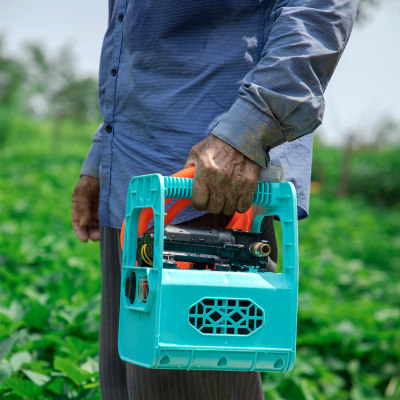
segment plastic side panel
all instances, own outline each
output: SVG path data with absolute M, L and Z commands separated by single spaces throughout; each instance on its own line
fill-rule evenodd
M 254 203 L 264 207 L 268 216 L 278 216 L 282 225 L 282 245 L 283 273 L 291 280 L 292 284 L 291 308 L 295 310 L 295 317 L 293 329 L 293 340 L 292 347 L 295 351 L 297 326 L 298 281 L 299 271 L 298 246 L 298 232 L 297 209 L 297 198 L 294 186 L 291 182 L 273 183 L 259 182 L 257 192 L 252 199 Z M 253 221 L 252 231 L 259 232 L 263 216 L 259 216 Z
M 164 194 L 163 177 L 158 174 L 134 177 L 129 184 L 127 199 L 123 258 L 122 265 L 119 329 L 118 344 L 120 357 L 126 361 L 149 367 L 155 363 L 157 356 L 155 350 L 158 344 L 159 327 L 159 317 L 162 269 L 163 237 L 160 233 L 164 231 Z M 143 208 L 152 208 L 154 212 L 154 219 L 156 236 L 155 241 L 154 266 L 151 271 L 151 279 L 148 280 L 155 298 L 146 303 L 138 301 L 137 293 L 133 304 L 129 304 L 125 296 L 125 277 L 134 271 L 139 277 L 145 269 L 136 267 L 136 255 L 137 229 L 140 213 Z
M 121 309 L 118 340 L 118 346 L 120 357 L 125 361 L 133 363 L 147 367 L 151 367 L 154 363 L 157 357 L 155 351 L 154 344 L 156 339 L 154 334 L 157 322 L 154 316 L 155 313 L 144 313 L 140 311 L 125 309 Z
M 162 259 L 163 235 L 158 235 L 159 232 L 163 233 L 164 229 L 164 194 L 163 177 L 158 174 L 154 174 L 136 177 L 131 179 L 128 189 L 126 208 L 124 242 L 129 245 L 124 246 L 122 266 L 136 266 L 136 260 L 137 228 L 141 210 L 145 208 L 152 208 L 154 212 L 154 217 L 155 229 L 157 236 L 155 246 L 159 251 L 154 253 L 154 269 L 162 268 Z

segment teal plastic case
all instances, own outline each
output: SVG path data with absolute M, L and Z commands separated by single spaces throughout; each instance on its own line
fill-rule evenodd
M 132 178 L 129 185 L 127 199 L 122 270 L 118 345 L 121 359 L 141 366 L 156 369 L 264 371 L 282 372 L 291 370 L 294 366 L 297 322 L 298 274 L 298 238 L 296 193 L 293 185 L 288 182 L 275 183 L 259 182 L 257 192 L 254 196 L 253 203 L 264 207 L 266 213 L 255 218 L 251 230 L 259 233 L 262 219 L 265 215 L 278 216 L 282 226 L 282 245 L 283 273 L 260 272 L 231 272 L 200 270 L 184 270 L 163 268 L 165 198 L 191 198 L 192 179 L 184 178 L 164 177 L 160 173 Z M 152 208 L 154 212 L 154 245 L 153 268 L 136 267 L 137 228 L 140 215 L 143 208 Z M 125 281 L 135 271 L 137 287 L 140 278 L 147 277 L 149 288 L 147 302 L 140 301 L 137 294 L 132 304 L 125 294 Z

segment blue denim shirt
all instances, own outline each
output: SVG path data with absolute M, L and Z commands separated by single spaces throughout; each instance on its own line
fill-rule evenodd
M 295 184 L 298 196 L 299 217 L 305 217 L 308 212 L 312 149 L 312 132 L 321 124 L 324 110 L 324 91 L 347 42 L 353 25 L 357 4 L 355 0 L 258 0 L 204 1 L 176 0 L 152 1 L 111 0 L 109 6 L 109 23 L 102 49 L 99 85 L 99 101 L 104 122 L 95 134 L 92 146 L 85 160 L 81 173 L 101 178 L 99 214 L 101 225 L 119 228 L 124 217 L 127 187 L 131 176 L 157 172 L 168 175 L 182 169 L 191 147 L 212 132 L 263 167 L 268 153 L 272 164 L 286 164 L 287 178 Z M 189 209 L 178 217 L 182 220 L 199 215 L 194 209 Z

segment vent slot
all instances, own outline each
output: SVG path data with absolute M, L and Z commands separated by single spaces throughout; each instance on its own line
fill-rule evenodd
M 238 335 L 240 336 L 249 335 L 261 328 L 264 321 L 264 314 L 263 310 L 250 300 L 240 299 L 205 298 L 190 307 L 189 312 L 189 322 L 195 329 L 204 334 L 219 335 Z

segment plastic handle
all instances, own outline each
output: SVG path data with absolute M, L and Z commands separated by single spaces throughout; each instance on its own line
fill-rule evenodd
M 187 178 L 193 178 L 195 173 L 195 167 L 192 166 L 177 172 L 170 177 L 163 177 L 171 179 L 169 184 L 166 184 L 166 197 L 165 204 L 167 204 L 175 198 L 179 199 L 169 208 L 164 220 L 165 225 L 170 224 L 173 219 L 186 207 L 191 203 L 192 183 L 192 179 L 184 179 Z M 236 212 L 226 227 L 226 229 L 239 229 L 243 231 L 249 231 L 251 228 L 253 216 L 252 206 L 247 212 L 241 214 Z M 138 237 L 149 229 L 149 224 L 153 216 L 153 209 L 144 209 L 141 214 L 138 224 Z M 179 187 L 179 185 L 174 185 L 178 182 L 173 178 L 179 178 L 179 182 L 186 181 L 190 187 L 189 192 L 185 193 L 185 189 L 181 190 L 174 190 L 173 187 Z M 120 239 L 122 251 L 123 249 L 124 239 L 125 219 L 124 220 L 121 229 Z

